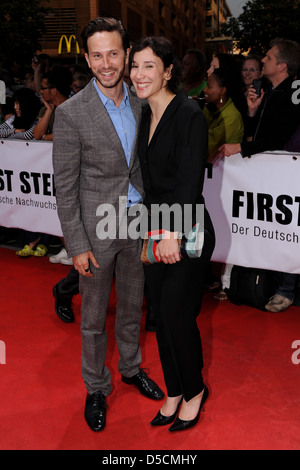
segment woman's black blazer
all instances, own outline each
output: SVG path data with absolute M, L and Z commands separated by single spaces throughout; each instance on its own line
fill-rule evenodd
M 202 193 L 207 157 L 207 126 L 205 118 L 200 108 L 196 102 L 190 99 L 185 94 L 181 93 L 176 95 L 166 109 L 149 144 L 148 145 L 150 127 L 151 111 L 149 105 L 144 106 L 139 138 L 138 151 L 146 196 L 144 202 L 149 210 L 153 204 L 180 204 L 183 210 L 185 204 L 191 204 L 193 208 L 193 214 L 195 214 L 196 204 L 204 204 Z M 170 230 L 177 230 L 177 227 L 171 226 Z

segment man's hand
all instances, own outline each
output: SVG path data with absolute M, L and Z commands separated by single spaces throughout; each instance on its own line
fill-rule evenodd
M 88 250 L 88 252 L 78 255 L 72 258 L 74 267 L 78 272 L 80 274 L 87 277 L 93 277 L 93 275 L 90 270 L 90 261 L 96 268 L 100 268 L 92 252 Z
M 54 111 L 56 107 L 50 100 L 50 102 L 46 101 L 42 96 L 41 98 L 43 103 L 46 108 L 47 111 L 52 114 L 53 110 Z
M 230 156 L 241 152 L 241 146 L 238 142 L 238 144 L 225 144 L 223 145 L 218 149 L 223 158 L 225 157 L 229 157 Z
M 40 72 L 41 70 L 41 63 L 38 62 L 37 64 L 32 58 L 31 67 L 34 71 L 36 71 Z

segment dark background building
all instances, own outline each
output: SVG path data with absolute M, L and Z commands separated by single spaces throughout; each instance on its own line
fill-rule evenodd
M 46 20 L 47 32 L 42 41 L 42 52 L 48 54 L 55 59 L 62 58 L 66 62 L 78 61 L 82 55 L 80 35 L 83 28 L 91 19 L 97 16 L 111 16 L 121 19 L 133 42 L 142 36 L 151 35 L 164 35 L 172 41 L 178 57 L 182 57 L 188 48 L 198 48 L 205 52 L 206 46 L 206 39 L 219 31 L 219 25 L 231 14 L 225 0 L 214 0 L 210 1 L 204 0 L 51 0 L 44 5 L 51 8 Z M 75 37 L 79 43 L 77 47 Z

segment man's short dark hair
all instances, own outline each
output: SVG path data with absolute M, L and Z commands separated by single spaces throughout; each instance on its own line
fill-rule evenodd
M 297 73 L 299 69 L 300 65 L 300 45 L 295 41 L 290 40 L 281 38 L 277 38 L 270 42 L 270 47 L 277 47 L 278 51 L 276 57 L 279 63 L 287 63 L 287 71 L 289 76 L 294 77 Z
M 66 67 L 55 67 L 45 74 L 42 78 L 47 79 L 48 85 L 52 87 L 57 89 L 62 95 L 68 98 L 70 94 L 70 89 L 72 81 L 72 74 L 70 70 Z
M 129 36 L 121 21 L 114 18 L 104 17 L 97 17 L 90 21 L 88 25 L 84 29 L 81 35 L 84 50 L 88 54 L 88 47 L 87 43 L 89 37 L 93 36 L 97 32 L 104 32 L 102 31 L 112 32 L 117 31 L 121 35 L 124 50 L 126 53 L 130 45 Z

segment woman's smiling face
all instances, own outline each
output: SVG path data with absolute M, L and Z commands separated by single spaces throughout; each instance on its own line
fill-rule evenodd
M 162 89 L 166 87 L 168 78 L 170 78 L 170 70 L 165 70 L 163 62 L 159 57 L 155 55 L 151 48 L 147 47 L 141 51 L 135 53 L 133 59 L 131 67 L 130 77 L 135 88 L 139 98 L 150 98 L 160 93 Z

